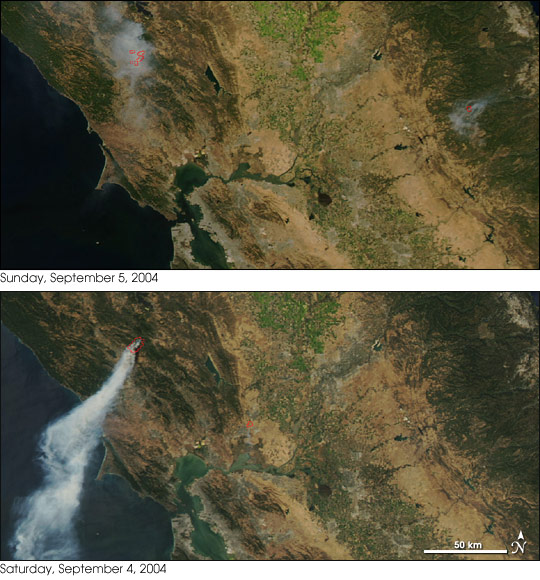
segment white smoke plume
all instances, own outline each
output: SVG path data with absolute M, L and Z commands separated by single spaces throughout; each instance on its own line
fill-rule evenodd
M 141 24 L 125 18 L 114 3 L 106 5 L 105 14 L 111 26 L 113 37 L 111 45 L 111 55 L 114 62 L 115 69 L 114 73 L 117 78 L 128 78 L 132 84 L 132 88 L 136 80 L 142 76 L 150 74 L 151 70 L 151 56 L 154 48 L 152 44 L 143 39 L 144 29 Z M 136 61 L 138 51 L 144 51 L 144 60 L 137 66 L 130 64 L 130 61 Z M 129 50 L 135 50 L 136 54 L 130 54 Z
M 39 447 L 39 460 L 44 473 L 44 479 L 41 487 L 23 501 L 19 507 L 19 518 L 11 544 L 15 560 L 61 560 L 79 559 L 79 545 L 75 529 L 75 521 L 80 503 L 86 467 L 99 444 L 102 433 L 102 424 L 124 383 L 132 371 L 136 356 L 127 348 L 115 366 L 112 373 L 97 393 L 48 426 L 40 438 Z
M 494 99 L 488 97 L 474 101 L 458 101 L 449 115 L 450 120 L 452 124 L 452 128 L 461 136 L 470 138 L 476 136 L 480 132 L 479 122 L 479 118 L 485 109 Z
M 143 38 L 145 31 L 142 25 L 127 18 L 117 2 L 111 2 L 103 5 L 101 14 L 104 22 L 106 35 L 103 39 L 98 34 L 94 40 L 103 53 L 107 55 L 112 65 L 112 75 L 124 86 L 124 103 L 121 112 L 122 120 L 135 128 L 145 128 L 150 121 L 151 115 L 143 97 L 144 89 L 153 83 L 153 60 L 152 56 L 155 49 L 153 45 Z M 144 52 L 142 61 L 137 65 L 131 63 L 137 60 L 142 51 Z M 136 51 L 130 55 L 130 50 Z

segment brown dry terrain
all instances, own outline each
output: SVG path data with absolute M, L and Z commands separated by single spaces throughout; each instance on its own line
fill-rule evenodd
M 538 73 L 538 33 L 530 5 L 523 2 L 482 3 L 410 2 L 401 11 L 393 2 L 8 2 L 3 4 L 3 32 L 33 59 L 49 82 L 79 104 L 91 127 L 101 137 L 108 162 L 100 182 L 120 182 L 141 205 L 149 205 L 176 223 L 172 231 L 175 253 L 171 266 L 197 268 L 214 265 L 198 251 L 194 227 L 204 231 L 224 250 L 227 265 L 240 268 L 538 268 Z M 190 195 L 189 202 L 202 210 L 202 221 L 188 225 L 179 206 L 175 170 L 192 162 L 214 178 Z M 136 71 L 129 63 L 128 45 L 145 46 L 148 55 Z M 227 181 L 244 164 L 250 164 L 246 173 Z M 478 113 L 465 110 L 468 104 L 478 106 Z M 210 70 L 218 85 L 204 75 Z
M 139 494 L 151 496 L 172 511 L 175 542 L 174 559 L 208 557 L 192 546 L 193 525 L 178 499 L 182 490 L 178 467 L 187 458 L 196 458 L 207 471 L 186 489 L 202 503 L 199 515 L 223 539 L 227 557 L 239 559 L 421 559 L 425 548 L 452 548 L 456 540 L 479 542 L 487 549 L 509 549 L 521 529 L 528 543 L 526 553 L 488 558 L 538 558 L 538 312 L 528 294 L 492 294 L 274 293 L 266 294 L 176 293 L 9 293 L 2 300 L 2 321 L 36 351 L 45 368 L 66 386 L 84 397 L 96 391 L 125 345 L 137 334 L 146 338 L 134 371 L 105 425 L 107 456 L 101 471 L 121 474 Z

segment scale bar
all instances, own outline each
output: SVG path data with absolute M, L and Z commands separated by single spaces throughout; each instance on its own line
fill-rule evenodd
M 483 550 L 485 549 L 478 550 L 456 549 L 454 550 L 424 550 L 424 553 L 439 554 L 444 554 L 442 553 L 451 554 L 482 554 L 480 553 L 489 554 L 508 554 L 508 549 L 500 550 Z

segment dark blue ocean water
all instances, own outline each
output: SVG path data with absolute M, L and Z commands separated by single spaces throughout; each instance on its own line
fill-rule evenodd
M 1 268 L 18 269 L 38 268 L 43 269 L 167 269 L 173 253 L 170 222 L 149 207 L 141 208 L 122 187 L 110 184 L 102 190 L 95 190 L 104 165 L 99 136 L 87 131 L 87 122 L 77 105 L 50 87 L 30 59 L 20 52 L 17 47 L 2 36 L 2 69 L 1 92 L 2 147 L 1 162 L 2 176 L 1 217 L 2 233 Z
M 36 447 L 39 436 L 50 421 L 67 412 L 80 402 L 77 396 L 49 376 L 31 350 L 24 346 L 2 323 L 1 330 L 1 436 L 0 455 L 1 475 L 0 496 L 2 504 L 0 554 L 2 560 L 11 558 L 8 543 L 14 528 L 13 505 L 17 498 L 24 498 L 38 487 L 42 479 L 41 469 L 36 460 Z M 169 513 L 161 506 L 149 499 L 141 499 L 122 478 L 110 474 L 99 481 L 95 479 L 104 455 L 104 449 L 102 445 L 88 467 L 77 527 L 83 560 L 156 560 L 169 559 L 173 544 Z

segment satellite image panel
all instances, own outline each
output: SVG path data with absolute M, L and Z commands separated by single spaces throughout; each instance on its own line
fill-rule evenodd
M 2 268 L 90 268 L 387 269 L 534 269 L 539 267 L 538 100 L 538 2 L 244 1 L 198 2 L 2 2 Z
M 5 293 L 2 300 L 1 465 L 2 538 L 1 558 L 10 560 L 539 560 L 539 445 L 539 293 L 341 293 L 337 292 L 181 293 L 24 293 Z

